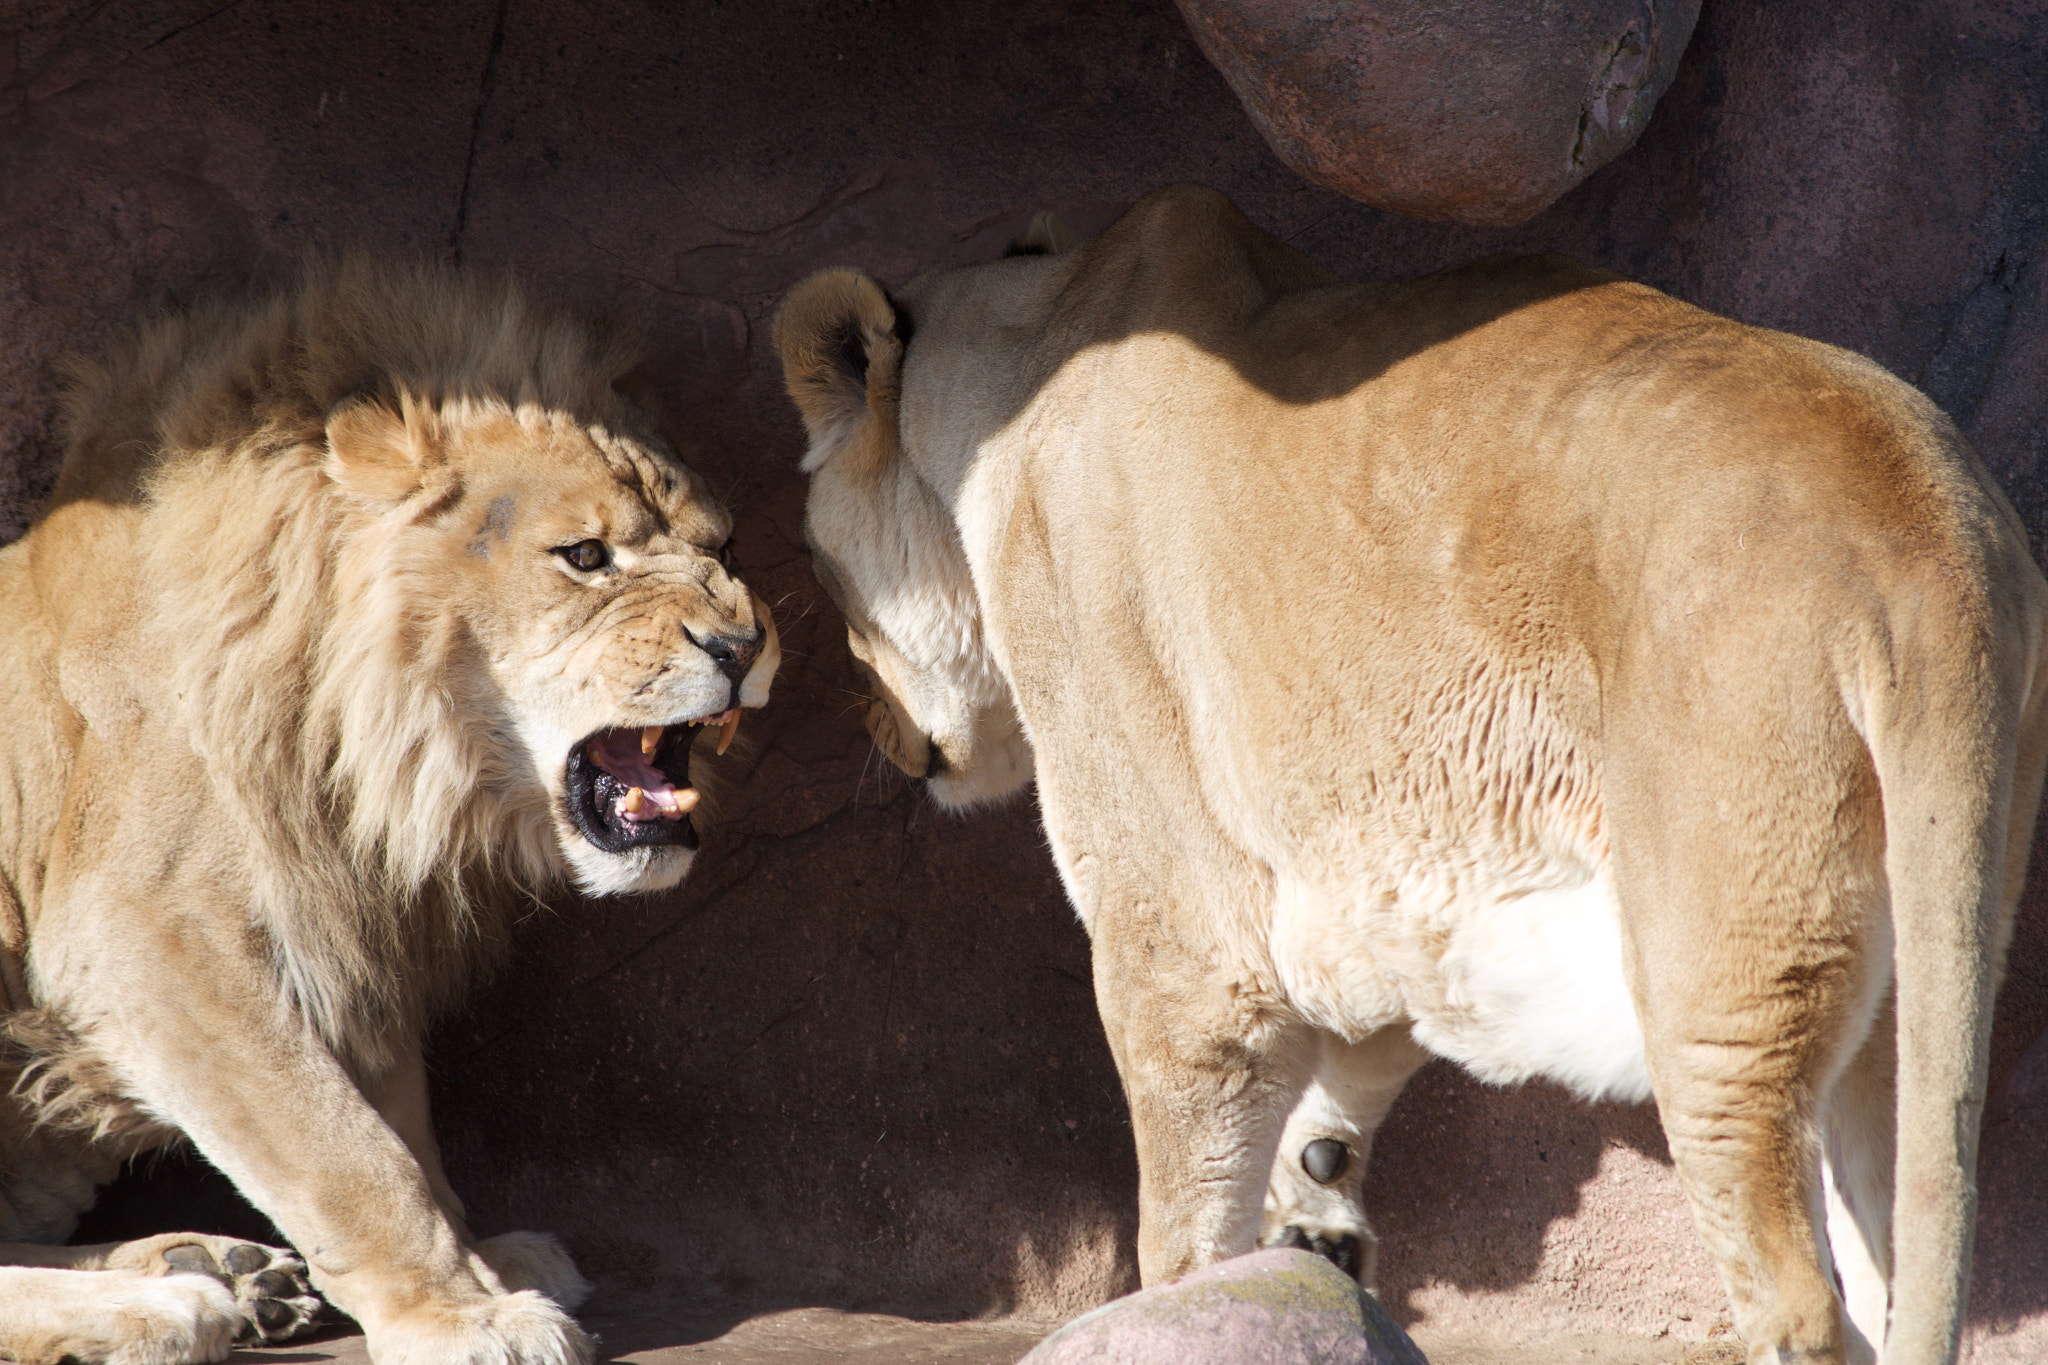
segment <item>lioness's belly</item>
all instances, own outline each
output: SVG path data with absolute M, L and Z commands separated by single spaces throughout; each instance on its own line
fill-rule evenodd
M 1283 877 L 1274 909 L 1271 943 L 1276 971 L 1292 1005 L 1314 1023 L 1352 1038 L 1406 1018 L 1418 1042 L 1489 1081 L 1506 1084 L 1544 1076 L 1589 1098 L 1646 1099 L 1650 1093 L 1642 1033 L 1624 977 L 1617 905 L 1606 877 L 1598 872 L 1546 876 L 1531 890 L 1528 878 L 1465 877 L 1455 886 L 1417 881 L 1360 898 Z

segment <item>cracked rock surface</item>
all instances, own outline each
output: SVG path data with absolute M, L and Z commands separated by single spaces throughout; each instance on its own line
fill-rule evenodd
M 533 1226 L 563 1233 L 617 1314 L 674 1303 L 829 1306 L 922 1315 L 1070 1317 L 1133 1288 L 1135 1169 L 1122 1097 L 1094 1012 L 1087 953 L 1028 804 L 963 820 L 936 813 L 882 769 L 856 719 L 840 623 L 810 574 L 801 539 L 800 427 L 779 388 L 765 326 L 780 292 L 815 267 L 858 264 L 894 285 L 922 266 L 993 258 L 1046 206 L 1093 231 L 1145 190 L 1179 179 L 1221 186 L 1259 223 L 1351 277 L 1407 276 L 1494 251 L 1563 250 L 1733 316 L 1859 349 L 1927 390 L 1955 415 L 2038 535 L 2048 524 L 2048 86 L 2048 13 L 2006 0 L 1803 0 L 1710 6 L 1636 145 L 1518 229 L 1410 222 L 1306 182 L 1276 159 L 1168 0 L 735 4 L 568 0 L 238 0 L 0 0 L 0 539 L 18 534 L 53 475 L 58 358 L 149 310 L 282 275 L 305 248 L 346 244 L 504 264 L 552 295 L 638 313 L 652 337 L 643 379 L 712 486 L 735 504 L 739 569 L 776 606 L 787 660 L 771 707 L 741 729 L 697 871 L 674 895 L 593 903 L 565 896 L 526 923 L 517 963 L 439 1035 L 430 1062 L 448 1167 L 480 1234 Z M 1602 1332 L 1668 1360 L 1706 1339 L 1726 1313 L 1648 1108 L 1583 1105 L 1543 1085 L 1500 1092 L 1433 1065 L 1412 1082 L 1376 1145 L 1367 1198 L 1381 1242 L 1381 1300 L 1421 1340 L 1538 1342 Z M 2048 850 L 2038 848 L 1994 1040 L 1971 1335 L 1976 1365 L 2048 1358 Z M 190 1227 L 273 1241 L 199 1165 L 171 1160 L 118 1184 L 82 1236 Z

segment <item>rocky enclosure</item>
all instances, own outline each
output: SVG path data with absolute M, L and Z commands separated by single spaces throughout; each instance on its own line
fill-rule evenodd
M 1519 229 L 1480 229 L 1400 220 L 1305 181 L 1277 160 L 1168 1 L 1019 0 L 1013 5 L 460 0 L 433 6 L 300 0 L 0 3 L 0 538 L 18 534 L 53 473 L 57 358 L 147 310 L 283 274 L 307 247 L 349 245 L 505 264 L 550 292 L 639 314 L 653 340 L 644 376 L 700 467 L 737 508 L 740 566 L 779 608 L 787 661 L 772 709 L 748 723 L 698 875 L 673 897 L 600 904 L 567 898 L 526 924 L 519 965 L 437 1040 L 436 1097 L 451 1169 L 479 1228 L 557 1227 L 610 1290 L 957 1313 L 1073 1314 L 1131 1286 L 1134 1167 L 1119 1089 L 1094 1017 L 1085 947 L 1026 806 L 962 822 L 935 813 L 873 759 L 852 707 L 839 627 L 800 548 L 799 432 L 767 347 L 766 322 L 781 291 L 814 267 L 855 263 L 894 283 L 925 265 L 993 257 L 1045 206 L 1092 230 L 1149 187 L 1180 179 L 1221 186 L 1261 224 L 1353 277 L 1408 275 L 1495 250 L 1560 250 L 1625 272 L 1716 310 L 1861 350 L 1928 390 L 1958 418 L 2038 532 L 2048 528 L 2048 290 L 2039 258 L 2048 239 L 2048 11 L 2020 0 L 1710 1 L 1641 140 Z M 1370 1186 L 1386 1302 L 1405 1323 L 1527 1337 L 1600 1331 L 1703 1337 L 1724 1311 L 1648 1109 L 1582 1106 L 1545 1087 L 1493 1092 L 1438 1066 L 1418 1077 L 1383 1133 Z M 2048 1358 L 2048 879 L 2037 871 L 2000 1010 L 1972 1330 L 1978 1362 Z M 128 1189 L 103 1215 L 189 1222 L 194 1210 Z

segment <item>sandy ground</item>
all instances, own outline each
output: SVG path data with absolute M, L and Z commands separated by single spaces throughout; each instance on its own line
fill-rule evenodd
M 585 1315 L 584 1322 L 603 1342 L 602 1360 L 650 1365 L 961 1365 L 1012 1365 L 1051 1329 L 1051 1324 L 1018 1320 L 930 1323 L 895 1316 L 814 1308 L 794 1308 L 752 1314 L 650 1310 Z M 1740 1365 L 1741 1356 L 1730 1341 L 1685 1342 L 1670 1338 L 1654 1341 L 1614 1334 L 1589 1334 L 1536 1342 L 1516 1342 L 1423 1330 L 1414 1336 L 1433 1365 Z M 234 1353 L 232 1362 L 292 1362 L 296 1365 L 368 1365 L 363 1337 L 337 1329 L 312 1341 Z

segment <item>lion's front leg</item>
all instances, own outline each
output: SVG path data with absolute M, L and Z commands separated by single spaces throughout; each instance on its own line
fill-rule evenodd
M 391 1069 L 361 1083 L 363 1093 L 413 1154 L 437 1202 L 470 1251 L 473 1269 L 486 1286 L 501 1294 L 534 1289 L 567 1310 L 579 1308 L 593 1290 L 557 1238 L 546 1233 L 517 1230 L 477 1242 L 468 1231 L 463 1204 L 446 1178 L 433 1129 L 425 1068 L 419 1047 L 408 1046 Z
M 0 1265 L 18 1265 L 81 1271 L 117 1271 L 140 1276 L 202 1275 L 227 1288 L 248 1329 L 266 1343 L 286 1340 L 307 1330 L 320 1320 L 324 1307 L 307 1282 L 305 1264 L 289 1251 L 218 1235 L 176 1232 L 120 1243 L 52 1247 L 25 1245 L 0 1246 Z
M 211 1276 L 176 1274 L 156 1277 L 132 1270 L 80 1270 L 0 1264 L 0 1358 L 28 1365 L 54 1365 L 70 1359 L 92 1365 L 185 1365 L 226 1360 L 244 1320 L 231 1292 Z M 24 1248 L 0 1244 L 0 1263 Z
M 591 1343 L 559 1306 L 537 1292 L 502 1293 L 482 1276 L 414 1154 L 310 1028 L 278 1007 L 266 963 L 249 961 L 232 942 L 163 944 L 156 956 L 208 954 L 213 969 L 176 973 L 174 991 L 160 991 L 146 954 L 108 953 L 97 962 L 100 992 L 133 1002 L 116 1017 L 83 1021 L 95 1046 L 150 1111 L 175 1125 L 283 1230 L 305 1259 L 313 1286 L 362 1325 L 379 1364 L 458 1361 L 481 1365 L 561 1365 L 590 1359 Z M 185 922 L 194 938 L 205 934 L 199 923 L 229 923 L 224 914 Z
M 314 1287 L 364 1326 L 373 1356 L 381 1363 L 462 1361 L 485 1365 L 549 1365 L 590 1359 L 590 1342 L 558 1306 L 536 1291 L 505 1293 L 481 1276 L 409 1149 L 365 1100 L 338 1063 L 308 1036 L 280 1037 L 227 1074 L 183 1064 L 146 1038 L 133 1040 L 151 1078 L 176 1096 L 167 1108 L 199 1148 L 283 1229 L 305 1256 Z

